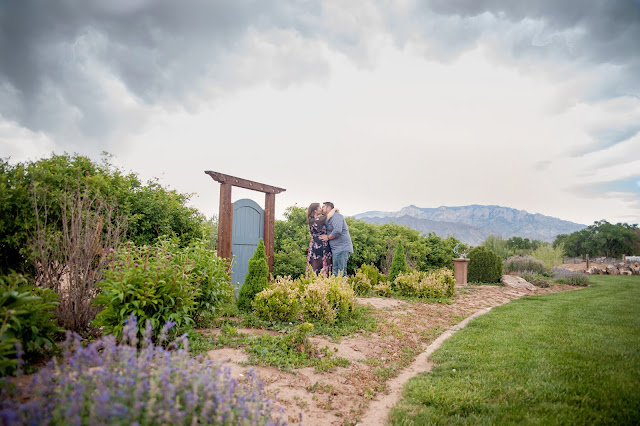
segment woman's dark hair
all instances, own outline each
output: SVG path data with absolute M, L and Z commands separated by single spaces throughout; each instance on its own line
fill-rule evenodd
M 317 209 L 321 205 L 318 203 L 312 203 L 308 208 L 307 218 L 309 223 L 311 221 L 313 217 L 312 215 Z

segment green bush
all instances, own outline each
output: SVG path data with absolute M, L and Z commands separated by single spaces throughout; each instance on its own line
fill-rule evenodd
M 383 276 L 375 265 L 371 264 L 364 264 L 360 266 L 359 270 L 366 275 L 370 282 L 371 286 L 375 286 L 381 281 L 385 281 L 387 277 L 383 277 Z
M 548 244 L 545 245 L 542 245 L 532 252 L 533 257 L 540 260 L 544 265 L 547 269 L 551 270 L 555 267 L 561 265 L 563 261 L 564 251 L 564 244 L 558 244 L 554 247 Z
M 228 271 L 228 260 L 217 256 L 214 249 L 209 247 L 208 240 L 204 239 L 194 240 L 186 247 L 180 248 L 176 240 L 164 240 L 160 245 L 168 252 L 174 253 L 173 258 L 176 263 L 191 263 L 190 282 L 200 289 L 195 298 L 195 310 L 193 317 L 196 326 L 202 327 L 215 315 L 215 311 L 219 306 L 232 302 L 234 297 L 234 289 Z
M 388 280 L 393 283 L 399 274 L 406 273 L 408 269 L 407 266 L 406 257 L 404 249 L 402 242 L 398 242 L 388 275 Z
M 503 263 L 501 258 L 491 250 L 482 246 L 478 247 L 475 247 L 469 251 L 468 258 L 470 259 L 468 269 L 468 281 L 476 283 L 499 283 L 503 272 Z
M 549 280 L 544 276 L 532 271 L 523 271 L 525 272 L 520 272 L 519 276 L 528 282 L 538 287 L 545 288 L 549 288 L 550 284 Z
M 289 277 L 277 277 L 275 281 L 265 289 L 257 294 L 252 302 L 252 306 L 256 315 L 264 320 L 289 322 L 297 320 L 301 310 L 301 304 L 299 288 L 299 284 L 294 281 Z
M 182 247 L 201 237 L 206 229 L 206 218 L 194 208 L 187 205 L 192 195 L 179 193 L 162 186 L 155 180 L 144 184 L 135 173 L 126 173 L 110 164 L 107 155 L 100 164 L 85 156 L 63 154 L 24 163 L 10 164 L 8 159 L 0 159 L 0 273 L 7 273 L 12 269 L 21 271 L 30 269 L 23 250 L 35 228 L 35 215 L 32 203 L 34 189 L 46 189 L 50 216 L 49 223 L 61 231 L 60 202 L 69 189 L 88 186 L 91 197 L 98 195 L 104 199 L 113 200 L 115 210 L 127 217 L 128 229 L 127 237 L 138 245 L 153 244 L 163 235 L 171 235 L 178 238 Z
M 19 342 L 23 351 L 22 359 L 28 362 L 32 361 L 45 352 L 56 348 L 55 341 L 57 334 L 65 331 L 58 326 L 53 312 L 57 305 L 58 295 L 53 291 L 36 287 L 30 284 L 24 276 L 14 273 L 0 277 L 0 376 L 10 372 L 16 367 L 15 344 Z
M 362 269 L 358 269 L 354 275 L 348 277 L 349 284 L 354 291 L 358 296 L 368 296 L 371 292 L 373 288 L 372 282 L 368 274 L 364 273 Z
M 255 314 L 262 319 L 269 320 L 294 321 L 292 320 L 315 322 L 330 324 L 350 318 L 354 315 L 356 298 L 355 292 L 351 289 L 345 277 L 328 276 L 311 274 L 293 281 L 290 277 L 280 277 L 261 292 L 256 295 L 252 304 Z
M 162 247 L 143 246 L 139 248 L 130 242 L 114 251 L 113 259 L 104 275 L 104 280 L 97 284 L 102 288 L 101 294 L 96 298 L 95 303 L 104 307 L 92 324 L 104 328 L 104 332 L 120 336 L 126 321 L 132 314 L 138 318 L 138 327 L 141 336 L 147 319 L 151 322 L 154 332 L 158 332 L 167 321 L 174 323 L 178 328 L 191 326 L 194 322 L 193 317 L 197 305 L 196 301 L 200 294 L 198 287 L 192 280 L 194 266 L 193 262 L 184 261 L 173 253 Z
M 407 297 L 416 297 L 426 299 L 436 299 L 447 298 L 453 296 L 455 292 L 455 279 L 452 271 L 446 268 L 442 268 L 429 272 L 411 271 L 407 273 L 398 275 L 394 282 L 395 288 L 398 294 Z
M 261 238 L 252 257 L 248 263 L 248 271 L 245 277 L 245 281 L 240 290 L 238 301 L 238 307 L 242 310 L 247 312 L 251 310 L 251 304 L 256 294 L 267 288 L 268 283 L 269 273 L 264 242 Z
M 504 261 L 504 273 L 508 274 L 529 271 L 541 275 L 549 275 L 550 271 L 545 266 L 542 261 L 531 256 L 513 256 Z

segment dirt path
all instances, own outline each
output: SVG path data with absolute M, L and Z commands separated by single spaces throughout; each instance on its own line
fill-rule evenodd
M 242 349 L 224 348 L 208 352 L 209 359 L 223 363 L 231 368 L 234 375 L 241 379 L 248 368 L 256 368 L 269 390 L 276 393 L 276 399 L 286 410 L 289 422 L 297 423 L 301 413 L 304 425 L 385 424 L 389 411 L 398 400 L 404 384 L 412 377 L 422 372 L 429 371 L 432 365 L 427 359 L 429 355 L 457 330 L 465 326 L 472 318 L 487 312 L 494 307 L 524 296 L 570 290 L 576 287 L 557 285 L 550 288 L 529 290 L 497 286 L 467 286 L 457 289 L 457 294 L 451 304 L 428 304 L 378 298 L 359 299 L 360 304 L 373 306 L 380 327 L 375 333 L 360 333 L 344 338 L 338 344 L 321 337 L 315 337 L 311 340 L 320 347 L 329 346 L 339 356 L 352 361 L 349 366 L 326 372 L 317 372 L 312 368 L 303 368 L 290 373 L 280 371 L 273 367 L 251 367 L 246 365 L 247 355 Z M 245 329 L 238 331 L 250 333 L 255 331 Z

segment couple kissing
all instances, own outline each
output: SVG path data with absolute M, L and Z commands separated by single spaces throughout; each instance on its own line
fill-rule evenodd
M 311 269 L 317 274 L 347 275 L 347 263 L 351 253 L 353 253 L 353 247 L 348 228 L 344 216 L 337 210 L 332 202 L 324 202 L 323 204 L 313 203 L 309 206 L 307 218 L 311 236 L 307 260 L 307 269 Z

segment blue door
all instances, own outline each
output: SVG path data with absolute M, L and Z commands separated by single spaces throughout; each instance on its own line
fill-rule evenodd
M 242 199 L 233 203 L 232 241 L 232 255 L 234 259 L 231 274 L 231 279 L 235 286 L 236 295 L 244 282 L 245 277 L 248 271 L 248 261 L 252 257 L 260 239 L 264 237 L 264 211 L 255 201 L 248 199 Z

